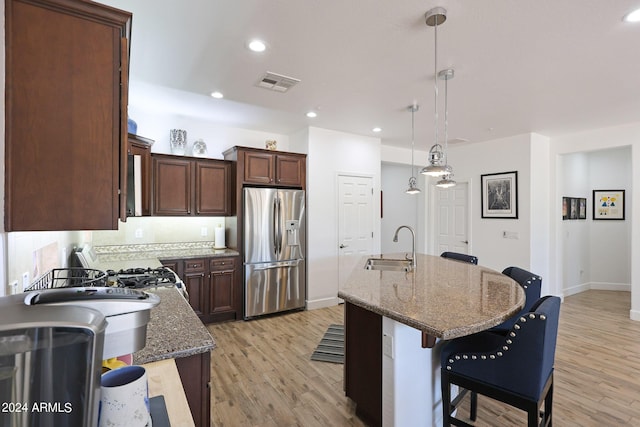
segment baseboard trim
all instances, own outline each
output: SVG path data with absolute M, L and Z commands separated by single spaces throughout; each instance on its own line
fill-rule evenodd
M 636 321 L 640 321 L 640 311 L 636 310 L 630 310 L 630 319 Z
M 616 283 L 596 282 L 589 282 L 582 284 L 578 285 L 568 288 L 564 289 L 564 296 L 568 296 L 580 293 L 589 290 L 601 290 L 618 291 L 622 291 L 631 292 L 631 284 Z
M 307 310 L 311 310 L 316 309 L 330 307 L 340 304 L 340 299 L 337 297 L 331 297 L 327 298 L 312 300 L 306 300 L 306 306 Z

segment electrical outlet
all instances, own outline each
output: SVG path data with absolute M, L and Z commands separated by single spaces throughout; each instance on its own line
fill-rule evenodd
M 508 239 L 519 239 L 519 233 L 517 232 L 503 231 L 503 238 Z
M 208 234 L 208 228 L 206 227 L 201 227 L 201 235 L 202 237 L 206 237 Z
M 143 232 L 142 228 L 136 228 L 135 231 L 135 238 L 142 238 L 143 236 Z
M 22 290 L 24 291 L 29 287 L 30 283 L 30 276 L 28 271 L 22 274 Z
M 67 248 L 65 247 L 63 247 L 61 253 L 61 267 L 64 268 L 68 267 L 68 259 Z
M 16 294 L 19 292 L 18 289 L 18 282 L 16 279 L 9 284 L 9 294 L 12 295 Z

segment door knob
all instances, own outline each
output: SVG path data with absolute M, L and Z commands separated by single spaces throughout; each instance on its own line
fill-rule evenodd
M 470 243 L 466 240 L 465 241 L 461 241 L 461 242 L 466 244 Z
M 348 247 L 348 245 L 340 244 L 339 248 L 341 249 L 344 248 Z

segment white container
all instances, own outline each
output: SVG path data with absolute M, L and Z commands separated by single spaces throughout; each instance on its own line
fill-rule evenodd
M 145 367 L 135 365 L 118 368 L 107 372 L 101 376 L 101 399 L 99 415 L 99 427 L 145 427 L 150 425 L 150 413 L 147 376 Z
M 225 238 L 225 228 L 221 225 L 219 224 L 215 229 L 214 245 L 214 249 L 223 249 L 226 247 Z

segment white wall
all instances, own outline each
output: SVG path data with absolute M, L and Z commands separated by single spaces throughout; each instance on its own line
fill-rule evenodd
M 589 273 L 590 241 L 588 220 L 564 220 L 561 225 L 562 229 L 562 240 L 560 241 L 562 257 L 562 274 L 561 289 L 564 296 L 587 289 L 582 285 L 590 280 Z M 587 198 L 587 217 L 590 218 L 591 204 L 589 176 L 590 176 L 588 155 L 584 153 L 577 153 L 561 157 L 560 162 L 560 172 L 557 185 L 562 188 L 562 197 L 582 197 Z M 562 209 L 558 212 L 554 212 L 556 216 L 562 216 Z M 571 293 L 566 291 L 572 289 Z
M 616 148 L 560 156 L 561 174 L 558 186 L 565 191 L 563 195 L 571 197 L 583 197 L 587 199 L 587 220 L 580 221 L 568 220 L 562 222 L 563 284 L 563 291 L 565 296 L 589 289 L 630 290 L 631 276 L 631 221 L 600 221 L 592 219 L 592 189 L 625 189 L 628 193 L 632 187 L 631 174 L 631 147 Z M 626 199 L 626 213 L 628 219 L 632 214 L 631 198 Z
M 337 178 L 338 174 L 352 174 L 372 177 L 374 189 L 374 205 L 379 206 L 381 160 L 380 155 L 380 139 L 360 136 L 335 131 L 311 127 L 291 137 L 291 150 L 308 153 L 307 164 L 307 230 L 307 246 L 308 308 L 317 308 L 336 304 L 339 280 L 338 273 L 338 205 Z M 380 235 L 374 235 L 374 252 L 380 252 Z M 380 230 L 380 219 L 378 215 L 374 222 L 374 230 Z
M 421 190 L 420 194 L 413 195 L 404 193 L 409 186 L 409 178 L 411 174 L 411 166 L 387 163 L 383 162 L 381 172 L 381 187 L 383 194 L 383 216 L 381 220 L 381 253 L 400 252 L 410 253 L 412 249 L 411 236 L 405 230 L 400 233 L 397 244 L 392 241 L 396 229 L 401 225 L 408 225 L 415 229 L 416 237 L 416 250 L 422 253 L 426 251 L 424 238 L 425 216 L 425 187 L 424 176 L 418 173 L 418 167 L 414 168 L 414 175 L 418 182 L 418 186 Z
M 152 147 L 152 152 L 171 154 L 169 139 L 169 129 L 183 129 L 187 131 L 187 146 L 188 154 L 197 139 L 203 139 L 207 145 L 208 158 L 223 159 L 222 153 L 229 148 L 237 145 L 246 147 L 265 148 L 265 141 L 271 139 L 276 140 L 278 150 L 289 151 L 289 136 L 272 132 L 244 129 L 218 124 L 228 118 L 222 117 L 201 117 L 197 114 L 198 110 L 197 106 L 201 103 L 211 101 L 210 97 L 180 92 L 174 95 L 175 90 L 159 86 L 136 82 L 132 82 L 130 89 L 129 103 L 129 117 L 137 122 L 137 134 L 155 141 Z M 177 94 L 184 104 L 175 105 Z
M 514 265 L 533 270 L 531 263 L 531 176 L 532 172 L 530 163 L 531 151 L 531 135 L 527 134 L 475 144 L 470 144 L 459 147 L 449 147 L 449 164 L 453 167 L 456 180 L 468 180 L 471 197 L 471 206 L 469 206 L 469 214 L 471 218 L 471 241 L 474 255 L 478 257 L 481 265 L 500 271 L 506 267 Z M 505 172 L 518 171 L 518 219 L 491 219 L 481 218 L 481 191 L 480 176 L 484 174 Z M 502 236 L 505 231 L 517 233 L 519 239 L 506 239 Z M 546 276 L 546 271 L 536 271 L 539 275 Z M 429 209 L 429 215 L 433 216 L 433 212 Z
M 600 150 L 629 146 L 631 151 L 630 157 L 630 183 L 640 182 L 640 122 L 626 125 L 607 128 L 573 134 L 553 139 L 551 147 L 550 160 L 553 165 L 551 183 L 557 183 L 562 175 L 562 156 L 573 153 L 585 153 Z M 552 256 L 551 272 L 559 283 L 562 283 L 565 261 L 562 254 L 563 222 L 560 217 L 563 188 L 556 184 L 554 189 L 555 193 L 554 199 L 556 218 L 551 224 L 552 246 L 554 252 Z M 640 200 L 640 184 L 628 188 L 626 193 L 627 199 L 627 220 L 631 237 L 629 259 L 635 259 L 640 253 L 640 226 L 633 227 L 633 223 L 640 224 L 640 209 L 633 209 L 633 200 Z M 630 317 L 635 320 L 640 320 L 640 264 L 631 262 L 631 304 Z M 563 291 L 560 286 L 559 292 Z

